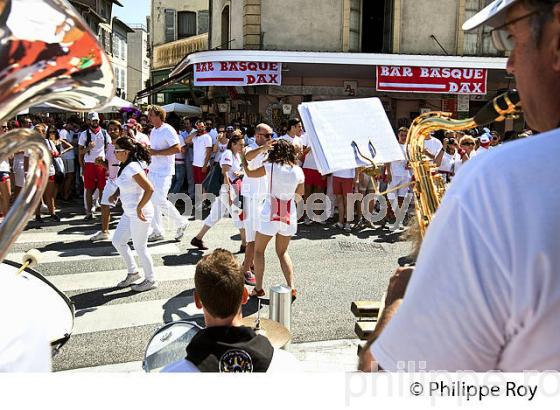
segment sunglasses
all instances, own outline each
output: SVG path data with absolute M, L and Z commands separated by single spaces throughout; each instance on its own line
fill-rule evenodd
M 126 149 L 115 149 L 114 151 L 115 153 L 119 153 L 126 152 Z
M 268 138 L 270 138 L 274 135 L 271 133 L 259 133 L 261 134 L 257 134 Z
M 465 142 L 467 143 L 463 143 L 460 145 L 465 146 L 473 146 L 476 144 L 471 142 Z
M 0 126 L 0 128 L 4 129 L 8 129 L 10 127 L 6 126 L 2 125 L 4 126 Z
M 494 45 L 497 50 L 502 51 L 512 51 L 515 46 L 515 42 L 512 35 L 508 32 L 507 27 L 515 23 L 541 13 L 538 9 L 534 11 L 505 23 L 501 26 L 497 27 L 490 32 L 492 39 Z

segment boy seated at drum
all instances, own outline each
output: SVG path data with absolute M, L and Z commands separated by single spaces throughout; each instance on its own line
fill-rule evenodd
M 244 275 L 240 266 L 233 254 L 225 249 L 217 249 L 202 259 L 196 266 L 194 299 L 197 307 L 203 310 L 206 328 L 198 332 L 187 346 L 185 358 L 164 368 L 161 372 L 257 372 L 300 371 L 300 364 L 294 356 L 283 350 L 274 348 L 267 338 L 254 332 L 251 328 L 242 326 L 242 305 L 248 301 L 248 292 L 244 285 Z

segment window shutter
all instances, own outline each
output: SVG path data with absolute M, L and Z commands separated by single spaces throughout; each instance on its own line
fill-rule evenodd
M 209 14 L 208 10 L 198 11 L 198 21 L 197 34 L 201 34 L 206 33 L 208 32 L 209 24 Z
M 175 41 L 176 37 L 176 9 L 164 9 L 165 21 L 165 41 L 168 42 Z

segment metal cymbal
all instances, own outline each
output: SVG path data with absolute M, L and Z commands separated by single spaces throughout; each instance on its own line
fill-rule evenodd
M 287 344 L 291 339 L 291 335 L 288 329 L 279 323 L 269 319 L 259 319 L 259 329 L 256 328 L 256 317 L 246 317 L 242 319 L 242 325 L 252 328 L 258 334 L 265 336 L 270 342 L 274 348 L 281 348 Z

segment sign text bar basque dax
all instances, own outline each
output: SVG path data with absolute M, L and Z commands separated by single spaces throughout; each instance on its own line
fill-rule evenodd
M 239 62 L 216 62 L 198 63 L 194 65 L 194 82 L 196 86 L 241 86 L 264 85 L 281 85 L 282 63 L 258 62 L 251 62 L 241 61 Z
M 487 91 L 487 69 L 458 68 L 417 67 L 396 66 L 376 66 L 376 85 L 378 91 L 409 92 L 435 93 L 456 94 L 475 94 L 484 95 Z

